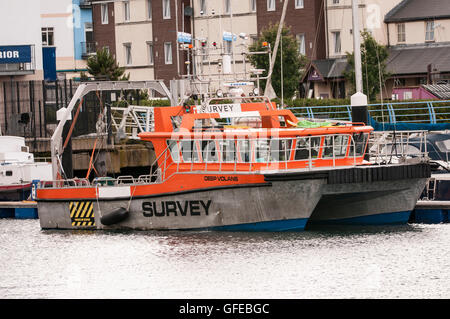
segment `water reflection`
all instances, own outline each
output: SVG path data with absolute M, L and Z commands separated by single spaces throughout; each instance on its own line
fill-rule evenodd
M 448 298 L 450 294 L 450 273 L 445 271 L 450 264 L 448 244 L 450 240 L 450 224 L 358 227 L 318 227 L 304 232 L 262 233 L 196 231 L 69 231 L 41 230 L 38 221 L 0 220 L 0 267 L 9 271 L 0 273 L 0 298 L 105 298 Z

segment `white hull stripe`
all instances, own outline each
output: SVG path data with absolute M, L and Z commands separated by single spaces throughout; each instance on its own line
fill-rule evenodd
M 130 186 L 125 186 L 127 187 L 99 187 L 98 191 L 99 193 L 99 198 L 107 198 L 124 197 L 131 196 L 131 190 Z

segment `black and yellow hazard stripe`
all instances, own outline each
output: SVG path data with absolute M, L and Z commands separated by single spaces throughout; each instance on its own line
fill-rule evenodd
M 93 205 L 93 201 L 80 201 L 76 202 L 69 202 L 70 217 L 72 222 L 72 226 L 95 226 L 95 222 Z

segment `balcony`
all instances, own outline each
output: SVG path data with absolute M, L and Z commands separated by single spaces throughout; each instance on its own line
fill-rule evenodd
M 81 42 L 82 50 L 82 58 L 85 59 L 89 58 L 91 56 L 96 54 L 96 42 L 92 41 L 90 42 Z
M 81 0 L 80 3 L 79 7 L 82 9 L 90 9 L 92 8 L 92 4 L 91 1 L 85 0 Z

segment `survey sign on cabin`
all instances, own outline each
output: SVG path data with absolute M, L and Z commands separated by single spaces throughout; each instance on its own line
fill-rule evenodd
M 241 112 L 241 104 L 239 103 L 235 103 L 231 104 L 225 104 L 205 105 L 197 106 L 197 112 L 200 113 L 230 113 Z

